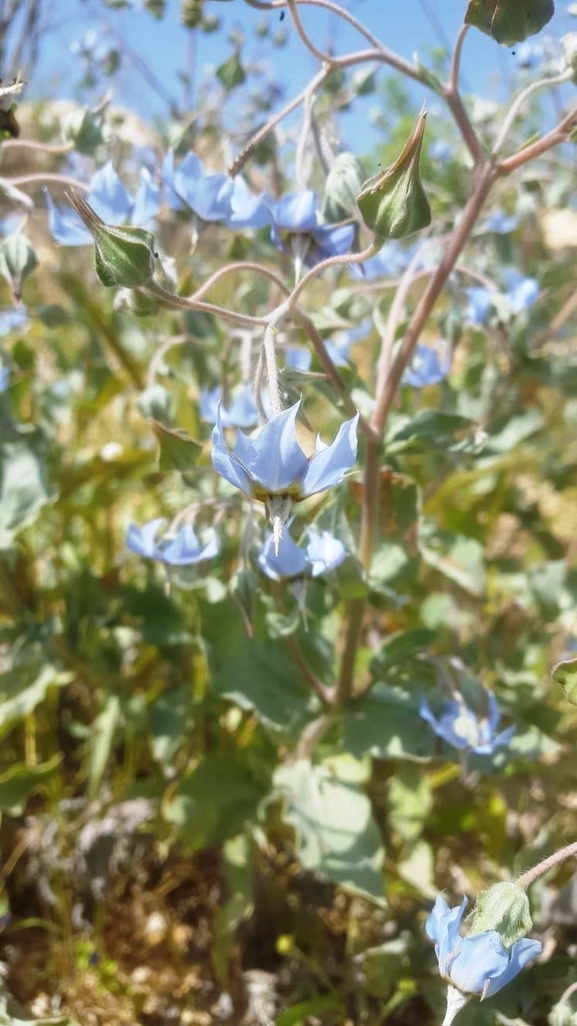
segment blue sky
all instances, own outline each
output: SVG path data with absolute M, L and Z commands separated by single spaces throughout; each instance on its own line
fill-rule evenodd
M 183 93 L 178 71 L 192 67 L 196 84 L 210 66 L 218 66 L 232 52 L 227 37 L 233 29 L 244 34 L 243 60 L 264 60 L 289 97 L 300 90 L 319 66 L 314 57 L 304 51 L 287 14 L 281 24 L 278 10 L 268 15 L 250 8 L 241 0 L 229 2 L 207 0 L 206 10 L 221 17 L 223 31 L 210 35 L 198 33 L 195 46 L 191 49 L 189 35 L 179 24 L 179 0 L 169 0 L 167 14 L 162 22 L 155 21 L 147 12 L 107 10 L 99 0 L 60 0 L 53 4 L 52 27 L 30 86 L 30 95 L 46 90 L 61 96 L 71 96 L 81 73 L 69 51 L 71 41 L 82 38 L 90 28 L 97 28 L 103 39 L 121 40 L 121 49 L 128 47 L 143 60 L 166 89 L 180 100 Z M 428 49 L 446 40 L 452 43 L 462 22 L 467 0 L 391 0 L 340 0 L 392 49 L 410 60 L 415 49 L 426 64 Z M 509 90 L 517 61 L 510 49 L 500 46 L 477 31 L 471 30 L 464 49 L 463 70 L 466 85 L 483 96 L 496 98 Z M 126 105 L 142 115 L 165 116 L 165 105 L 126 59 L 125 70 L 114 78 L 115 101 Z M 341 22 L 335 27 L 335 20 L 324 10 L 305 8 L 302 16 L 311 34 L 322 46 L 331 42 L 336 53 L 345 53 L 365 45 L 356 32 Z M 556 15 L 545 31 L 556 37 L 577 28 L 577 20 L 568 15 L 565 3 L 557 3 Z M 267 21 L 271 31 L 286 30 L 289 39 L 284 49 L 273 49 L 255 35 L 256 24 Z M 358 148 L 366 149 L 376 140 L 368 117 L 360 117 L 354 129 Z M 417 107 L 432 94 L 418 86 L 413 93 Z M 367 107 L 376 105 L 373 97 Z

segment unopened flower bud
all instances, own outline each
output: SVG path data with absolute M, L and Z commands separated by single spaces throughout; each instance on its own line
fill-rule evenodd
M 336 222 L 343 220 L 351 215 L 355 210 L 356 198 L 362 188 L 364 177 L 362 165 L 357 156 L 351 152 L 345 151 L 337 156 L 328 174 L 325 186 L 323 214 L 327 221 Z
M 105 287 L 123 286 L 132 289 L 145 285 L 152 279 L 155 268 L 154 236 L 148 231 L 141 228 L 111 226 L 104 223 L 82 196 L 72 190 L 67 197 L 93 237 L 95 246 L 95 265 L 98 278 Z
M 430 225 L 431 213 L 429 203 L 420 179 L 419 164 L 427 112 L 422 111 L 402 152 L 393 165 L 380 171 L 365 182 L 357 203 L 365 224 L 373 231 L 378 239 L 398 239 Z
M 469 922 L 469 937 L 491 930 L 497 931 L 501 937 L 505 948 L 510 948 L 519 940 L 527 935 L 533 926 L 528 898 L 523 888 L 514 882 L 504 882 L 493 885 L 479 894 L 476 905 Z

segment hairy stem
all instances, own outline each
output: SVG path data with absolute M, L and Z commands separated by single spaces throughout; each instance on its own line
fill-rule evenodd
M 519 877 L 516 881 L 517 885 L 525 889 L 532 885 L 538 878 L 555 866 L 573 857 L 577 857 L 577 842 L 573 842 L 545 859 Z

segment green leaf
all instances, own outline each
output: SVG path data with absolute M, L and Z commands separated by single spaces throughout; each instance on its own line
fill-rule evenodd
M 61 761 L 62 756 L 58 753 L 49 761 L 32 767 L 28 767 L 22 763 L 15 765 L 0 775 L 0 811 L 5 812 L 13 816 L 19 816 L 23 814 L 27 799 L 33 793 L 47 780 L 51 777 L 54 771 Z
M 152 428 L 160 445 L 159 458 L 159 471 L 171 471 L 176 470 L 182 473 L 189 471 L 196 463 L 202 450 L 202 446 L 191 438 L 184 432 L 170 429 L 157 421 L 152 421 Z
M 430 451 L 432 448 L 468 452 L 474 451 L 476 447 L 472 437 L 474 426 L 470 420 L 457 414 L 451 414 L 431 409 L 424 409 L 412 417 L 401 415 L 394 418 L 385 440 L 386 452 L 395 453 L 409 451 Z
M 408 661 L 429 648 L 434 641 L 436 636 L 435 632 L 424 628 L 415 628 L 410 630 L 396 632 L 385 639 L 375 653 L 371 662 L 371 671 L 376 675 L 384 674 L 390 669 Z
M 160 696 L 150 707 L 150 726 L 151 744 L 154 760 L 163 765 L 169 765 L 177 751 L 181 746 L 189 729 L 188 718 L 190 712 L 192 695 L 190 686 L 185 685 L 170 690 Z
M 226 61 L 217 68 L 216 75 L 219 80 L 227 92 L 243 84 L 247 78 L 240 57 L 238 50 Z
M 552 19 L 554 12 L 554 0 L 469 0 L 464 23 L 474 26 L 494 38 L 497 42 L 510 46 L 522 41 L 531 35 L 538 33 Z
M 39 704 L 45 700 L 50 687 L 61 687 L 74 679 L 74 674 L 60 672 L 55 666 L 46 665 L 26 684 L 26 670 L 19 667 L 3 675 L 0 684 L 0 732 L 3 732 L 33 712 Z
M 577 706 L 577 657 L 569 659 L 563 660 L 556 664 L 552 671 L 552 677 L 555 682 L 561 685 L 569 702 Z
M 416 679 L 413 691 L 400 687 L 377 683 L 369 694 L 351 705 L 344 715 L 344 741 L 347 751 L 359 758 L 367 754 L 382 758 L 395 758 L 420 760 L 430 758 L 435 750 L 434 735 L 419 715 L 420 695 L 420 681 Z
M 295 732 L 314 714 L 316 706 L 309 690 L 303 682 L 302 675 L 290 655 L 286 640 L 261 637 L 261 628 L 256 624 L 254 637 L 247 637 L 241 612 L 236 603 L 230 600 L 207 608 L 203 616 L 204 633 L 209 645 L 209 664 L 212 676 L 212 685 L 217 694 L 228 698 L 244 709 L 253 710 L 265 725 L 274 729 Z
M 39 432 L 33 431 L 29 433 L 18 431 L 20 438 L 16 441 L 8 441 L 0 446 L 0 545 L 5 543 L 4 536 L 10 537 L 35 520 L 40 510 L 51 499 L 46 478 L 46 469 L 44 457 L 45 444 L 43 435 Z
M 312 1021 L 312 1017 L 316 1017 L 325 1012 L 335 1011 L 339 1014 L 342 1010 L 341 1002 L 337 993 L 314 997 L 291 1006 L 275 1018 L 275 1026 L 305 1026 Z
M 245 761 L 233 755 L 211 755 L 204 759 L 192 773 L 180 783 L 176 790 L 163 805 L 162 811 L 165 818 L 177 828 L 179 841 L 193 852 L 208 846 L 220 843 L 241 833 L 248 822 L 256 822 L 258 806 L 267 793 L 267 786 L 252 775 Z
M 379 899 L 383 897 L 383 880 L 381 870 L 384 854 L 378 829 L 372 815 L 371 804 L 366 794 L 353 782 L 339 778 L 325 766 L 312 764 L 307 760 L 301 759 L 278 768 L 274 780 L 276 792 L 285 799 L 284 819 L 295 828 L 298 856 L 305 868 L 318 873 L 348 889 L 365 892 Z
M 421 835 L 424 825 L 433 803 L 430 786 L 427 779 L 423 774 L 420 768 L 413 764 L 406 764 L 400 768 L 390 782 L 388 793 L 389 819 L 391 824 L 403 840 L 409 843 L 415 842 Z

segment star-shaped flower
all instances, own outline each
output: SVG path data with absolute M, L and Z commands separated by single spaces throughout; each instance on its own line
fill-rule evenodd
M 351 224 L 335 225 L 322 223 L 316 193 L 312 190 L 306 190 L 287 195 L 269 208 L 272 217 L 271 240 L 278 249 L 286 252 L 293 256 L 298 277 L 303 266 L 310 267 L 330 256 L 347 254 L 352 249 L 355 236 L 355 225 Z
M 460 694 L 444 703 L 440 709 L 438 715 L 434 714 L 426 698 L 422 698 L 419 712 L 421 717 L 430 724 L 436 735 L 458 750 L 472 752 L 479 755 L 491 755 L 500 747 L 508 745 L 515 731 L 515 725 L 497 733 L 501 714 L 496 698 L 490 691 L 487 697 L 488 715 L 484 716 L 479 715 L 467 705 Z
M 325 446 L 318 437 L 314 455 L 307 457 L 297 442 L 295 424 L 301 401 L 269 420 L 254 440 L 239 430 L 233 451 L 227 446 L 220 411 L 212 437 L 213 446 L 212 457 L 215 469 L 231 484 L 246 494 L 265 503 L 272 522 L 277 553 L 284 523 L 288 520 L 293 503 L 330 488 L 339 483 L 356 460 L 358 415 L 341 425 L 333 444 Z
M 466 896 L 460 906 L 451 909 L 443 897 L 439 896 L 425 924 L 426 935 L 434 942 L 441 976 L 449 983 L 448 1014 L 444 1021 L 449 1025 L 457 1011 L 474 995 L 482 1000 L 496 994 L 542 952 L 542 946 L 540 942 L 525 937 L 516 941 L 510 948 L 505 947 L 501 934 L 495 930 L 488 930 L 466 937 L 460 935 L 459 930 L 467 905 Z

